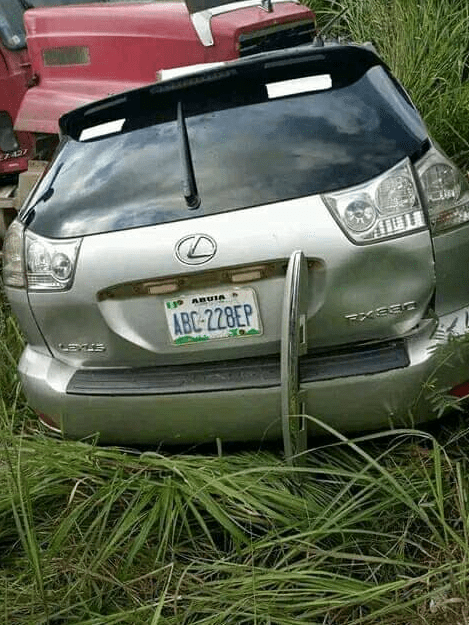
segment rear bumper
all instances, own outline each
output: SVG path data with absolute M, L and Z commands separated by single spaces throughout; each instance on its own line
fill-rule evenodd
M 101 442 L 117 444 L 195 443 L 213 440 L 218 437 L 225 440 L 256 440 L 280 438 L 282 434 L 282 416 L 279 360 L 275 358 L 200 366 L 196 368 L 187 367 L 105 370 L 78 370 L 27 347 L 18 366 L 29 403 L 38 411 L 50 416 L 68 437 L 80 438 L 99 433 Z M 405 426 L 434 417 L 431 400 L 434 392 L 427 382 L 436 380 L 438 390 L 447 390 L 469 379 L 469 355 L 464 348 L 451 355 L 434 348 L 448 344 L 448 338 L 464 334 L 468 328 L 469 311 L 468 307 L 443 317 L 439 321 L 427 320 L 411 334 L 401 340 L 325 354 L 303 356 L 300 361 L 300 399 L 305 412 L 340 430 L 349 432 L 392 426 Z M 311 428 L 309 433 L 315 433 L 318 427 Z

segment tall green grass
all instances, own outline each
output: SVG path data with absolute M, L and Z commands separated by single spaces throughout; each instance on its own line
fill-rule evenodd
M 240 453 L 226 457 L 129 452 L 49 438 L 36 431 L 17 436 L 5 427 L 0 456 L 0 593 L 4 623 L 168 623 L 311 625 L 315 623 L 463 623 L 467 610 L 469 506 L 468 499 L 468 431 L 463 429 L 443 444 L 428 434 L 396 432 L 381 439 L 337 442 L 310 452 L 305 468 L 291 469 L 273 452 Z
M 463 426 L 449 434 L 442 429 L 439 441 L 430 434 L 398 431 L 351 441 L 337 434 L 309 453 L 305 467 L 288 468 L 278 452 L 240 452 L 223 457 L 195 454 L 175 455 L 97 447 L 90 444 L 50 438 L 38 429 L 19 392 L 14 364 L 23 342 L 10 313 L 4 309 L 2 326 L 0 461 L 0 622 L 7 624 L 76 623 L 94 625 L 112 623 L 146 624 L 263 625 L 361 624 L 464 623 L 469 607 L 467 596 L 469 544 L 469 431 Z
M 332 32 L 359 42 L 372 41 L 382 57 L 409 92 L 425 120 L 434 138 L 462 168 L 469 170 L 469 3 L 465 0 L 308 0 L 308 4 L 317 12 L 319 26 L 327 24 L 331 16 L 346 11 L 332 28 Z
M 0 295 L 0 622 L 5 625 L 24 624 L 239 625 L 335 625 L 350 624 L 461 625 L 468 622 L 469 536 L 469 432 L 463 416 L 435 434 L 397 431 L 352 441 L 333 433 L 327 442 L 309 452 L 304 468 L 288 468 L 277 451 L 240 452 L 222 457 L 192 453 L 175 455 L 107 448 L 50 437 L 40 430 L 20 391 L 15 365 L 24 344 L 16 325 Z M 322 24 L 343 7 L 348 7 L 336 28 L 360 40 L 372 40 L 415 99 L 436 139 L 464 166 L 469 162 L 468 87 L 464 81 L 469 43 L 468 6 L 460 0 L 343 0 L 323 1 L 314 4 Z

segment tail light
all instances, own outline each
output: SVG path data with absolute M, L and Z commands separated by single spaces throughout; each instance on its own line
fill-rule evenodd
M 25 288 L 24 261 L 24 226 L 15 220 L 11 225 L 7 232 L 4 240 L 3 253 L 3 279 L 5 286 L 20 288 Z
M 425 217 L 409 159 L 405 159 L 384 174 L 366 183 L 341 191 L 330 193 L 322 196 L 323 200 L 348 237 L 356 243 L 365 244 L 387 239 L 423 229 L 426 224 Z
M 463 383 L 454 387 L 449 391 L 449 395 L 462 399 L 463 399 L 469 396 L 469 381 L 467 381 Z
M 427 204 L 431 229 L 433 234 L 439 234 L 449 229 L 469 221 L 469 184 L 467 180 L 450 160 L 433 146 L 426 155 L 418 163 L 416 167 Z
M 23 225 L 15 221 L 7 232 L 4 245 L 4 257 L 3 278 L 6 286 L 21 288 L 27 287 L 31 291 L 61 291 L 68 290 L 73 282 L 78 252 L 81 240 L 77 239 L 63 241 L 46 239 L 28 231 L 24 232 Z

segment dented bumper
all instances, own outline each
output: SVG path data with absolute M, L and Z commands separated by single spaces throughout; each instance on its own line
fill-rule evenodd
M 242 441 L 282 438 L 282 393 L 280 357 L 260 358 L 188 367 L 156 367 L 124 369 L 76 369 L 35 351 L 28 346 L 22 356 L 19 368 L 25 392 L 31 404 L 54 420 L 66 436 L 80 438 L 99 433 L 101 443 L 124 444 L 185 443 L 206 442 L 217 438 Z M 348 432 L 392 426 L 408 426 L 437 416 L 433 409 L 435 392 L 447 391 L 469 379 L 469 358 L 463 343 L 453 350 L 448 341 L 465 334 L 469 319 L 469 306 L 436 320 L 426 320 L 410 334 L 400 340 L 372 344 L 320 354 L 307 354 L 299 358 L 298 399 L 304 412 L 339 430 Z M 308 434 L 320 433 L 322 427 L 307 420 Z M 214 375 L 208 376 L 212 367 Z

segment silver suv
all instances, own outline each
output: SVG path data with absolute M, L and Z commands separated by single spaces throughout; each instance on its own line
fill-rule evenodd
M 366 46 L 334 45 L 265 53 L 159 83 L 85 106 L 61 118 L 63 138 L 55 159 L 8 232 L 3 253 L 5 290 L 28 341 L 18 368 L 28 400 L 44 420 L 72 438 L 99 433 L 100 442 L 123 444 L 263 439 L 284 436 L 287 454 L 299 449 L 311 423 L 298 415 L 312 414 L 337 429 L 352 431 L 432 418 L 432 404 L 423 384 L 436 372 L 440 386 L 458 395 L 469 394 L 467 361 L 454 358 L 441 365 L 435 346 L 445 337 L 465 332 L 469 317 L 469 193 L 467 181 L 432 140 L 408 96 L 376 54 Z

